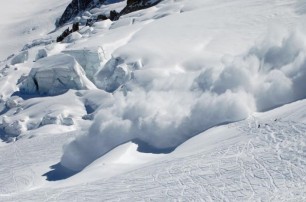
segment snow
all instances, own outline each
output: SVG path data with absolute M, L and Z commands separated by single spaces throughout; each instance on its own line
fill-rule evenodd
M 38 50 L 35 60 L 37 61 L 38 60 L 48 56 L 48 53 L 46 49 L 42 49 Z
M 82 38 L 82 35 L 77 32 L 74 32 L 72 33 L 66 37 L 63 41 L 63 42 L 68 43 L 72 43 Z
M 71 90 L 66 93 L 61 95 L 52 97 L 34 98 L 23 101 L 20 97 L 14 97 L 10 99 L 5 103 L 6 107 L 5 112 L 4 110 L 5 116 L 1 116 L 2 122 L 0 119 L 0 129 L 4 130 L 8 130 L 11 132 L 5 135 L 1 134 L 1 139 L 10 141 L 12 136 L 22 136 L 21 132 L 27 132 L 31 134 L 35 134 L 34 130 L 36 130 L 43 126 L 48 124 L 67 125 L 77 122 L 87 113 L 85 107 L 84 101 L 79 98 L 74 91 Z M 76 130 L 76 128 L 74 127 L 71 129 Z
M 63 93 L 70 89 L 75 89 L 79 90 L 88 89 L 95 89 L 95 87 L 87 78 L 83 70 L 74 58 L 68 55 L 62 54 L 57 55 L 42 59 L 36 62 L 30 73 L 25 80 L 21 83 L 20 90 L 23 93 L 29 94 L 33 94 L 37 93 L 41 95 L 55 95 Z
M 94 76 L 101 66 L 104 61 L 103 49 L 100 47 L 96 47 L 98 48 L 86 49 L 79 49 L 73 50 L 75 49 L 70 50 L 66 50 L 62 52 L 70 55 L 74 57 L 82 67 L 86 73 L 86 75 L 92 82 Z
M 257 1 L 235 0 L 230 2 L 225 0 L 165 0 L 153 7 L 125 15 L 115 22 L 108 20 L 96 23 L 91 27 L 81 25 L 80 30 L 71 34 L 62 43 L 55 43 L 54 39 L 70 25 L 54 30 L 54 23 L 69 2 L 65 0 L 54 0 L 47 3 L 36 0 L 26 0 L 21 3 L 13 0 L 8 4 L 0 3 L 0 15 L 4 19 L 0 27 L 3 31 L 0 35 L 1 45 L 0 58 L 11 57 L 0 62 L 0 139 L 0 178 L 6 186 L 0 187 L 0 201 L 40 201 L 44 200 L 57 201 L 136 201 L 192 200 L 217 201 L 305 201 L 306 163 L 305 159 L 306 99 L 305 87 L 306 73 L 305 10 L 304 2 L 292 0 Z M 74 19 L 82 22 L 86 18 L 100 14 L 108 15 L 110 10 L 120 10 L 126 5 L 124 1 L 93 9 Z M 24 5 L 24 12 L 18 9 Z
M 129 67 L 125 64 L 123 59 L 121 58 L 112 58 L 106 63 L 102 69 L 98 72 L 97 73 L 94 78 L 95 83 L 99 88 L 104 90 L 108 92 L 113 92 L 121 86 L 131 79 L 131 72 Z
M 46 197 L 54 201 L 77 200 L 161 200 L 165 199 L 182 200 L 220 200 L 225 199 L 231 201 L 259 200 L 288 201 L 305 201 L 305 162 L 303 157 L 305 144 L 305 122 L 296 122 L 300 116 L 300 110 L 305 111 L 305 100 L 271 111 L 254 115 L 243 121 L 213 128 L 187 141 L 170 154 L 164 155 L 143 154 L 135 151 L 136 144 L 131 143 L 123 144 L 96 161 L 81 172 L 70 178 L 60 182 L 46 182 L 34 176 L 40 176 L 48 165 L 55 163 L 60 155 L 59 142 L 72 134 L 47 134 L 30 139 L 24 138 L 10 146 L 0 147 L 2 152 L 7 153 L 14 149 L 13 155 L 7 156 L 2 160 L 14 162 L 10 168 L 2 167 L 1 178 L 8 181 L 15 177 L 19 190 L 12 194 L 17 187 L 12 183 L 8 183 L 1 196 L 6 201 L 13 201 L 19 198 L 26 200 L 38 200 Z M 37 151 L 41 151 L 41 155 L 47 157 L 48 161 L 43 161 L 37 155 Z M 21 156 L 17 151 L 27 152 L 27 156 Z M 29 145 L 35 146 L 36 150 L 29 150 Z M 44 145 L 45 140 L 52 144 Z M 45 153 L 46 149 L 53 152 Z M 28 163 L 32 167 L 25 167 Z M 258 123 L 262 126 L 258 129 Z M 6 171 L 9 168 L 11 172 Z
M 19 63 L 23 63 L 27 61 L 28 59 L 28 51 L 23 51 L 21 52 L 17 55 L 13 57 L 11 61 L 11 65 L 14 65 Z
M 43 37 L 50 32 L 55 28 L 55 21 L 61 14 L 70 1 L 71 0 L 54 0 L 46 2 L 38 0 L 25 0 L 21 1 L 17 0 L 12 0 L 8 2 L 4 1 L 0 5 L 1 20 L 0 27 L 1 31 L 0 36 L 1 40 L 0 61 L 9 56 L 10 54 L 21 50 L 22 46 L 31 41 L 36 40 Z
M 246 119 L 252 112 L 263 111 L 297 100 L 305 98 L 305 94 L 296 92 L 303 88 L 301 84 L 295 85 L 297 73 L 299 77 L 305 79 L 302 73 L 305 67 L 303 63 L 304 47 L 303 38 L 299 36 L 299 27 L 295 21 L 296 14 L 280 7 L 273 8 L 274 4 L 268 3 L 257 5 L 252 4 L 245 8 L 245 2 L 235 1 L 229 7 L 227 3 L 208 12 L 205 3 L 196 1 L 188 4 L 201 5 L 197 9 L 184 12 L 185 4 L 171 1 L 165 2 L 159 6 L 151 8 L 147 11 L 139 11 L 128 15 L 113 24 L 122 24 L 122 26 L 102 32 L 102 36 L 91 37 L 75 46 L 80 47 L 84 45 L 94 46 L 99 40 L 109 60 L 95 76 L 95 84 L 100 88 L 109 92 L 115 92 L 114 106 L 99 110 L 87 134 L 83 134 L 64 149 L 64 154 L 60 163 L 73 170 L 80 170 L 87 166 L 90 162 L 117 146 L 129 140 L 139 139 L 158 149 L 174 148 L 193 136 L 216 125 Z M 284 26 L 285 31 L 277 28 L 273 33 L 266 34 L 267 26 L 280 20 L 277 16 L 284 13 L 291 17 L 282 21 L 277 26 Z M 165 12 L 172 12 L 170 16 L 152 21 L 152 17 Z M 263 10 L 261 6 L 273 9 L 275 16 L 266 16 L 272 11 Z M 297 66 L 287 71 L 285 66 L 293 64 Z M 130 18 L 134 21 L 136 25 L 125 24 Z M 297 31 L 286 31 L 291 26 L 296 26 Z M 130 64 L 142 64 L 134 70 Z M 256 23 L 259 18 L 267 18 L 261 23 Z M 280 63 L 279 56 L 287 60 Z M 114 41 L 120 39 L 116 48 Z M 296 67 L 300 71 L 293 71 Z M 90 149 L 86 145 L 93 145 Z M 273 52 L 274 48 L 280 51 Z M 243 8 L 244 12 L 238 12 Z M 114 52 L 109 56 L 110 51 Z M 274 55 L 270 57 L 272 51 Z

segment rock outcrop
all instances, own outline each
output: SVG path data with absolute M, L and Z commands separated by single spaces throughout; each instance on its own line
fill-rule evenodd
M 127 6 L 119 13 L 118 18 L 123 15 L 136 11 L 143 9 L 145 9 L 153 6 L 157 4 L 163 0 L 127 0 Z
M 68 6 L 61 17 L 57 23 L 57 26 L 61 26 L 71 20 L 79 14 L 81 14 L 80 13 L 98 6 L 100 6 L 106 1 L 104 0 L 72 0 L 72 1 Z
M 63 14 L 57 23 L 57 26 L 61 26 L 68 22 L 77 16 L 85 11 L 102 5 L 103 4 L 107 4 L 121 1 L 123 0 L 115 0 L 111 1 L 107 0 L 72 0 L 72 1 L 68 6 Z M 127 0 L 127 4 L 125 8 L 120 12 L 118 13 L 115 11 L 110 11 L 110 15 L 108 17 L 103 15 L 97 17 L 97 19 L 88 19 L 86 25 L 91 25 L 96 21 L 109 19 L 113 21 L 118 19 L 123 15 L 139 10 L 148 8 L 157 4 L 163 0 Z

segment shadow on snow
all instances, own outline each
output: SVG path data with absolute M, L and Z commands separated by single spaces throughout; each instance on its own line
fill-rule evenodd
M 78 173 L 77 171 L 73 171 L 66 168 L 59 163 L 55 164 L 50 167 L 52 170 L 42 175 L 46 177 L 47 177 L 46 181 L 57 181 L 66 179 Z

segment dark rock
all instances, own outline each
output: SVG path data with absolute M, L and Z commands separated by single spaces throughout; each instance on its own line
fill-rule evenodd
M 100 14 L 102 15 L 98 15 L 97 17 L 97 21 L 101 21 L 109 19 L 106 17 L 107 16 Z
M 120 16 L 136 11 L 143 9 L 145 9 L 156 5 L 163 0 L 127 0 L 127 5 L 119 14 L 118 20 Z
M 72 32 L 79 31 L 79 22 L 77 22 L 73 24 L 72 28 Z
M 139 3 L 141 1 L 137 0 L 127 0 L 127 4 L 128 6 L 135 3 Z
M 63 14 L 57 23 L 57 26 L 61 26 L 68 22 L 80 14 L 85 11 L 93 8 L 98 7 L 108 1 L 104 0 L 72 0 L 72 1 L 68 6 Z M 155 5 L 162 1 L 163 0 L 127 0 L 127 6 L 119 13 L 113 9 L 110 13 L 109 19 L 113 21 L 117 20 L 123 15 L 136 11 L 143 9 L 145 9 Z M 91 19 L 93 18 L 88 19 L 86 24 L 87 26 L 91 26 L 95 21 L 105 20 L 108 18 L 107 17 L 103 15 L 99 15 L 96 19 Z
M 91 9 L 95 7 L 100 6 L 106 1 L 104 0 L 72 0 L 72 1 L 68 6 L 59 20 L 58 19 L 57 26 L 61 26 L 68 22 L 81 13 L 87 10 Z
M 69 26 L 59 37 L 58 36 L 56 41 L 59 42 L 63 41 L 65 37 L 66 37 L 71 33 L 73 32 L 71 30 L 70 32 Z
M 100 14 L 102 15 L 99 15 L 95 18 L 91 18 L 87 19 L 86 24 L 86 26 L 92 26 L 95 22 L 100 21 L 107 20 L 108 18 L 104 15 Z
M 62 36 L 58 36 L 56 40 L 56 42 L 60 42 L 64 40 L 64 38 Z
M 114 10 L 110 11 L 110 14 L 109 19 L 112 21 L 116 20 L 114 19 L 119 19 L 119 17 L 120 17 L 118 12 Z
M 60 42 L 64 40 L 68 35 L 74 32 L 79 31 L 79 22 L 75 22 L 77 23 L 73 23 L 72 28 L 70 31 L 69 27 L 58 37 L 57 38 L 56 42 Z

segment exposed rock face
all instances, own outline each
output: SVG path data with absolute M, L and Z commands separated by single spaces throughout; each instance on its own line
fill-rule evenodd
M 118 13 L 115 11 L 111 11 L 110 16 L 110 18 L 112 21 L 117 20 L 121 17 L 120 16 L 136 11 L 143 9 L 145 9 L 153 6 L 157 4 L 163 0 L 127 0 L 127 4 L 125 8 L 120 12 Z
M 119 13 L 118 18 L 122 15 L 123 15 L 139 10 L 148 8 L 157 4 L 163 0 L 127 0 L 127 6 Z
M 59 42 L 63 41 L 71 32 L 69 28 L 69 27 L 65 30 L 64 31 L 59 37 L 57 37 L 56 41 Z
M 64 31 L 61 35 L 57 37 L 56 42 L 60 42 L 64 40 L 65 38 L 71 34 L 76 32 L 79 31 L 79 22 L 75 22 L 77 23 L 73 23 L 72 29 L 70 31 L 69 27 L 65 30 Z
M 57 23 L 57 26 L 61 26 L 68 22 L 78 15 L 79 14 L 87 10 L 100 6 L 105 3 L 106 4 L 120 1 L 122 0 L 115 0 L 111 1 L 107 0 L 72 0 L 72 1 L 68 6 L 63 14 Z M 115 11 L 111 11 L 109 19 L 114 20 L 118 20 L 121 15 L 123 15 L 139 10 L 148 8 L 157 4 L 163 0 L 127 0 L 127 5 L 119 14 Z M 100 16 L 100 20 L 104 20 L 107 18 L 104 16 Z
M 105 1 L 106 0 L 72 0 L 72 1 L 68 6 L 59 20 L 57 24 L 57 26 L 61 26 L 75 17 L 80 13 L 89 9 L 102 5 Z

